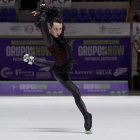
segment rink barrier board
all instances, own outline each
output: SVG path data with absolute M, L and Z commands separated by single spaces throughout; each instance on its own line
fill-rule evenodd
M 126 80 L 128 75 L 130 75 L 130 49 L 131 51 L 130 42 L 130 38 L 121 37 L 117 38 L 112 37 L 92 38 L 93 37 L 87 38 L 83 38 L 86 36 L 77 38 L 75 37 L 67 38 L 67 42 L 71 43 L 71 47 L 70 47 L 73 58 L 77 61 L 78 65 L 74 65 L 70 74 L 71 79 L 78 80 L 93 80 L 91 79 L 100 80 L 119 80 L 121 79 Z M 53 58 L 46 48 L 42 37 L 38 39 L 34 38 L 30 38 L 30 36 L 23 36 L 20 38 L 0 38 L 3 45 L 0 48 L 2 50 L 0 55 L 2 59 L 6 60 L 0 62 L 0 70 L 1 68 L 0 79 L 3 80 L 9 80 L 7 79 L 16 80 L 41 80 L 39 79 L 48 80 L 54 80 L 53 71 L 48 67 L 44 68 L 33 65 L 31 66 L 27 63 L 23 62 L 23 55 L 26 53 L 30 53 L 30 49 L 35 49 L 36 54 L 35 56 L 44 58 L 50 61 L 54 61 Z M 91 49 L 91 54 L 87 50 L 87 56 L 83 49 L 89 50 L 89 46 Z M 113 47 L 115 49 L 109 49 Z M 106 52 L 107 54 L 102 53 Z
M 72 96 L 72 94 L 66 89 L 57 81 L 0 81 L 0 96 L 41 96 Z M 121 81 L 72 81 L 77 87 L 78 88 L 81 95 L 84 96 L 92 96 L 96 95 L 111 96 L 125 96 L 129 95 L 128 82 L 123 80 Z

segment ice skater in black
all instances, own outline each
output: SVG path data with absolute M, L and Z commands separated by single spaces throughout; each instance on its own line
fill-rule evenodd
M 24 55 L 24 61 L 28 62 L 29 60 L 29 64 L 35 64 L 39 66 L 46 66 L 51 67 L 53 72 L 54 78 L 62 84 L 67 90 L 71 92 L 75 100 L 76 104 L 81 112 L 85 120 L 84 126 L 87 134 L 92 132 L 91 128 L 92 126 L 92 117 L 91 113 L 88 112 L 84 103 L 82 99 L 78 88 L 71 80 L 69 76 L 69 72 L 73 69 L 73 64 L 77 64 L 77 63 L 73 58 L 68 44 L 65 38 L 64 37 L 64 30 L 63 19 L 62 15 L 61 10 L 56 8 L 57 7 L 48 7 L 44 5 L 42 5 L 34 11 L 31 13 L 34 13 L 34 16 L 38 14 L 38 16 L 35 22 L 35 26 L 39 28 L 41 31 L 45 44 L 55 61 L 49 61 L 44 59 L 38 58 L 35 56 L 30 56 L 30 54 L 28 54 Z M 49 29 L 47 23 L 47 19 L 50 19 L 50 24 Z

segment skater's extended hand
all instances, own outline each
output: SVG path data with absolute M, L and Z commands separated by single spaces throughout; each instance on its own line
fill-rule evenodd
M 31 12 L 32 14 L 33 12 L 35 17 L 36 15 L 41 13 L 40 12 L 35 11 Z M 40 8 L 42 6 L 45 6 L 45 4 L 40 4 Z
M 40 8 L 42 6 L 45 6 L 45 4 L 40 4 Z
M 32 14 L 33 12 L 35 17 L 36 15 L 41 13 L 40 12 L 35 11 L 31 12 Z

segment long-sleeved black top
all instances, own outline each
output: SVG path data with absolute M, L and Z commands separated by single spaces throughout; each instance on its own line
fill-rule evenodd
M 57 38 L 55 38 L 51 33 L 50 35 L 48 27 L 47 22 L 48 15 L 46 11 L 47 10 L 42 10 L 41 14 L 37 17 L 37 19 L 34 24 L 35 24 L 36 28 L 37 27 L 41 30 L 41 34 L 42 34 L 44 40 L 47 47 L 47 48 L 52 55 L 55 61 L 49 61 L 42 59 L 39 60 L 45 63 L 45 65 L 46 65 L 50 67 L 55 71 L 61 73 L 66 72 L 70 72 L 72 69 L 72 64 L 74 63 L 78 64 L 77 63 L 73 58 L 71 55 L 71 52 L 67 42 L 66 41 L 64 37 L 64 30 L 63 19 L 62 14 L 60 9 L 56 9 L 56 7 L 51 7 L 53 10 L 53 8 L 56 10 L 54 10 L 56 14 L 55 13 L 55 17 L 59 17 L 62 21 L 62 31 L 61 35 Z M 35 57 L 34 62 L 35 64 L 40 65 L 41 65 L 41 63 L 39 64 L 37 60 L 38 58 Z M 47 9 L 52 15 L 54 13 L 50 11 L 49 11 L 48 7 L 43 7 L 43 9 Z M 36 11 L 40 11 L 39 7 Z

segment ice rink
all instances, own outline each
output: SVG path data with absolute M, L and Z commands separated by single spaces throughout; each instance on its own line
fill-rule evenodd
M 84 126 L 84 119 L 81 112 L 76 105 L 75 101 L 73 97 L 0 97 L 0 140 L 140 140 L 140 96 L 111 96 L 113 97 L 107 96 L 97 96 L 89 97 L 81 96 L 87 108 L 88 112 L 92 113 L 93 120 L 92 126 L 93 134 L 84 134 L 85 131 Z

